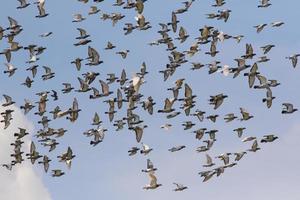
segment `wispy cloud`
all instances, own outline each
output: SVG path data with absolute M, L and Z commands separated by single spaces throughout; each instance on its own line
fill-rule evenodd
M 27 161 L 21 165 L 17 165 L 10 171 L 4 168 L 0 168 L 0 187 L 1 199 L 10 200 L 51 200 L 50 194 L 47 189 L 44 185 L 40 177 L 34 170 L 33 166 Z M 13 134 L 18 131 L 18 127 L 25 128 L 31 133 L 33 129 L 33 126 L 31 122 L 26 119 L 19 108 L 13 106 L 9 108 L 14 110 L 12 124 L 4 131 L 2 122 L 0 125 L 1 134 L 0 132 L 0 158 L 1 164 L 10 162 L 12 158 L 10 156 L 14 148 L 10 145 L 14 140 Z M 23 148 L 22 150 L 27 152 L 29 147 L 30 141 L 28 135 L 24 141 Z M 0 106 L 0 112 L 2 112 L 6 109 Z

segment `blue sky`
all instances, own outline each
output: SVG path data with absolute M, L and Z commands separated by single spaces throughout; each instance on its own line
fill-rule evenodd
M 38 12 L 36 6 L 32 5 L 22 10 L 17 10 L 18 1 L 6 1 L 0 9 L 0 24 L 3 28 L 8 26 L 7 16 L 11 16 L 23 26 L 24 30 L 15 40 L 24 46 L 31 44 L 46 46 L 47 50 L 41 56 L 37 64 L 50 66 L 56 74 L 55 78 L 48 81 L 40 80 L 44 69 L 40 68 L 31 89 L 20 85 L 30 74 L 24 70 L 29 66 L 25 62 L 30 58 L 27 50 L 14 53 L 11 61 L 18 69 L 12 79 L 3 74 L 0 75 L 0 93 L 11 95 L 19 107 L 26 97 L 34 102 L 39 99 L 34 94 L 41 91 L 54 89 L 58 91 L 63 88 L 61 82 L 69 82 L 78 89 L 77 77 L 88 71 L 100 71 L 100 80 L 106 79 L 106 74 L 113 72 L 119 77 L 123 68 L 129 77 L 138 72 L 142 62 L 146 62 L 149 73 L 146 77 L 146 84 L 142 85 L 141 92 L 146 97 L 151 95 L 156 102 L 155 110 L 161 109 L 165 98 L 173 95 L 165 90 L 173 85 L 174 80 L 184 77 L 197 96 L 197 107 L 211 114 L 217 113 L 221 116 L 215 125 L 207 121 L 200 123 L 195 119 L 181 115 L 172 120 L 167 120 L 161 113 L 150 116 L 139 108 L 136 112 L 139 113 L 149 127 L 144 132 L 143 141 L 154 149 L 150 156 L 137 155 L 133 157 L 127 157 L 127 150 L 133 146 L 141 146 L 135 142 L 134 134 L 126 129 L 116 133 L 104 113 L 109 107 L 101 101 L 105 99 L 90 101 L 87 94 L 72 93 L 65 95 L 60 93 L 58 102 L 49 101 L 48 106 L 49 111 L 57 105 L 64 109 L 69 108 L 75 96 L 82 110 L 76 123 L 72 124 L 63 119 L 51 122 L 50 126 L 55 128 L 66 127 L 68 131 L 54 152 L 49 154 L 53 159 L 71 146 L 76 156 L 69 171 L 63 163 L 51 162 L 50 168 L 62 168 L 67 174 L 59 178 L 53 178 L 48 174 L 44 174 L 42 166 L 34 166 L 34 171 L 41 180 L 53 200 L 68 199 L 93 199 L 102 197 L 111 199 L 166 198 L 178 199 L 187 198 L 217 198 L 221 197 L 239 199 L 268 198 L 279 199 L 300 197 L 298 188 L 300 175 L 296 167 L 300 162 L 296 152 L 300 150 L 295 141 L 300 139 L 297 133 L 300 118 L 298 113 L 286 116 L 281 115 L 281 103 L 290 102 L 299 107 L 300 94 L 298 90 L 300 70 L 299 66 L 294 69 L 289 61 L 284 57 L 300 52 L 298 36 L 300 32 L 297 21 L 299 2 L 290 0 L 286 1 L 271 1 L 273 5 L 265 9 L 257 9 L 258 1 L 246 1 L 230 0 L 221 9 L 231 9 L 232 13 L 227 23 L 221 21 L 205 19 L 207 13 L 217 12 L 218 8 L 211 7 L 212 1 L 195 1 L 188 13 L 178 15 L 179 25 L 185 27 L 190 36 L 184 44 L 178 47 L 179 51 L 187 50 L 199 33 L 198 29 L 206 25 L 213 26 L 226 33 L 233 35 L 243 34 L 245 38 L 238 44 L 231 39 L 217 46 L 221 53 L 215 57 L 222 65 L 237 66 L 233 59 L 245 54 L 245 43 L 251 43 L 257 55 L 263 55 L 259 47 L 268 44 L 276 45 L 268 55 L 272 60 L 259 66 L 259 72 L 271 79 L 278 79 L 282 86 L 273 89 L 273 94 L 276 98 L 270 110 L 261 101 L 266 92 L 249 89 L 246 77 L 240 76 L 235 79 L 218 74 L 208 75 L 207 70 L 190 71 L 191 63 L 184 64 L 166 83 L 158 71 L 163 69 L 168 61 L 168 54 L 165 50 L 165 46 L 152 47 L 146 44 L 159 38 L 159 23 L 168 23 L 171 19 L 171 11 L 182 7 L 181 1 L 165 2 L 148 0 L 145 4 L 144 15 L 150 22 L 153 28 L 146 31 L 135 31 L 125 37 L 122 30 L 124 23 L 130 22 L 134 23 L 135 11 L 112 6 L 112 2 L 108 1 L 97 4 L 91 2 L 86 4 L 75 1 L 59 2 L 46 0 L 45 9 L 51 14 L 42 20 L 34 17 Z M 202 178 L 196 174 L 203 169 L 205 154 L 196 153 L 195 149 L 203 143 L 196 141 L 190 131 L 184 131 L 181 123 L 188 119 L 197 122 L 196 128 L 219 129 L 218 140 L 209 154 L 214 155 L 248 149 L 252 144 L 242 143 L 231 130 L 241 126 L 247 126 L 246 136 L 261 136 L 270 133 L 278 135 L 279 139 L 272 144 L 262 145 L 262 150 L 256 153 L 249 153 L 233 168 L 225 171 L 224 175 L 202 184 Z M 77 57 L 87 58 L 87 46 L 79 47 L 72 46 L 79 33 L 75 28 L 85 28 L 93 41 L 90 45 L 98 50 L 104 63 L 95 67 L 83 67 L 79 73 L 70 62 Z M 99 113 L 108 131 L 103 142 L 95 147 L 89 145 L 90 140 L 81 133 L 91 128 L 90 124 L 95 111 Z M 140 171 L 146 166 L 146 158 L 150 158 L 158 170 L 157 174 L 158 180 L 163 186 L 154 191 L 145 191 L 141 188 L 148 183 L 148 177 Z M 104 13 L 121 12 L 127 16 L 113 27 L 110 21 L 102 21 L 99 14 L 87 16 L 90 5 L 97 5 Z M 255 116 L 252 120 L 242 123 L 238 121 L 227 124 L 220 118 L 231 112 L 239 115 L 239 107 L 244 107 Z M 209 96 L 222 92 L 230 96 L 216 112 L 208 103 Z M 209 50 L 209 45 L 200 46 L 201 51 L 188 61 L 210 63 L 213 59 L 203 53 Z M 269 26 L 258 35 L 253 26 L 264 23 L 270 24 L 275 21 L 285 21 L 284 25 L 278 29 Z M 181 182 L 190 188 L 180 193 L 173 192 L 173 182 Z M 168 147 L 184 144 L 188 148 L 176 153 L 167 152 Z M 34 124 L 34 132 L 41 127 L 35 122 L 39 120 L 32 112 L 25 117 Z M 80 13 L 88 19 L 79 23 L 71 23 L 74 13 Z M 129 48 L 130 52 L 125 60 L 114 52 Z M 107 41 L 111 41 L 116 46 L 116 50 L 104 51 Z M 158 128 L 165 123 L 170 123 L 174 126 L 167 132 Z M 48 38 L 41 38 L 37 35 L 53 30 L 53 34 Z M 124 109 L 115 116 L 115 120 L 121 118 L 126 113 Z M 1 49 L 8 48 L 5 38 L 0 44 Z M 1 55 L 0 63 L 6 63 L 5 58 Z M 46 149 L 37 146 L 41 152 L 46 153 Z M 113 84 L 111 89 L 116 91 L 117 85 Z M 10 173 L 0 169 L 0 174 Z M 178 34 L 169 33 L 174 38 Z M 101 85 L 93 83 L 98 89 Z

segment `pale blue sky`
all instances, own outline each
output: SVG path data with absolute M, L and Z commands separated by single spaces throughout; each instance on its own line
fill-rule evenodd
M 133 146 L 141 146 L 135 142 L 134 134 L 126 129 L 118 132 L 110 124 L 104 112 L 108 110 L 108 106 L 101 102 L 105 99 L 90 101 L 87 94 L 72 93 L 65 95 L 60 93 L 58 102 L 48 101 L 48 112 L 57 105 L 64 109 L 69 108 L 75 96 L 82 110 L 76 123 L 72 124 L 63 119 L 51 122 L 50 126 L 56 128 L 64 127 L 69 130 L 64 137 L 58 140 L 60 144 L 55 151 L 49 154 L 53 160 L 71 146 L 76 156 L 70 171 L 63 163 L 50 162 L 50 168 L 62 168 L 67 174 L 59 178 L 53 178 L 48 174 L 44 174 L 41 165 L 34 168 L 40 175 L 53 200 L 70 199 L 96 199 L 100 198 L 113 199 L 183 199 L 210 198 L 214 199 L 222 197 L 226 199 L 281 199 L 289 197 L 295 199 L 300 197 L 298 188 L 300 175 L 296 167 L 300 162 L 296 152 L 300 148 L 292 141 L 300 139 L 296 135 L 299 128 L 300 114 L 281 116 L 281 103 L 290 102 L 299 107 L 300 94 L 298 90 L 300 71 L 300 67 L 293 69 L 291 63 L 284 57 L 300 52 L 299 47 L 298 9 L 300 2 L 293 0 L 281 1 L 275 0 L 271 1 L 273 5 L 265 9 L 257 9 L 259 1 L 228 0 L 221 9 L 231 9 L 232 13 L 228 22 L 205 19 L 205 14 L 219 10 L 210 6 L 213 1 L 196 0 L 188 12 L 178 16 L 180 26 L 185 27 L 190 36 L 182 46 L 178 47 L 179 51 L 187 50 L 199 33 L 198 29 L 206 25 L 214 26 L 220 30 L 231 35 L 244 34 L 245 38 L 238 44 L 231 39 L 217 46 L 221 53 L 214 58 L 232 67 L 237 66 L 233 59 L 245 54 L 245 43 L 251 43 L 257 55 L 263 55 L 259 47 L 268 44 L 276 45 L 268 55 L 270 62 L 259 65 L 259 72 L 271 79 L 278 79 L 282 85 L 272 90 L 276 97 L 270 110 L 261 101 L 266 92 L 249 89 L 246 77 L 240 76 L 235 79 L 218 74 L 208 76 L 207 69 L 196 71 L 190 71 L 190 63 L 183 65 L 167 82 L 163 82 L 162 75 L 158 71 L 163 69 L 168 61 L 168 54 L 165 50 L 165 46 L 152 47 L 146 44 L 158 38 L 159 23 L 170 22 L 172 10 L 182 7 L 181 1 L 168 1 L 148 0 L 145 4 L 144 15 L 150 22 L 153 28 L 146 31 L 135 31 L 125 37 L 122 30 L 124 23 L 134 22 L 135 11 L 111 6 L 112 0 L 97 4 L 91 2 L 86 4 L 75 1 L 46 1 L 45 9 L 51 14 L 42 20 L 34 17 L 38 12 L 36 6 L 32 5 L 22 10 L 15 10 L 19 2 L 5 0 L 0 9 L 0 26 L 8 27 L 7 16 L 11 16 L 23 26 L 24 31 L 14 39 L 24 45 L 35 44 L 48 47 L 36 64 L 50 66 L 56 74 L 56 78 L 43 82 L 40 77 L 44 73 L 41 67 L 30 90 L 20 85 L 29 73 L 25 71 L 29 55 L 28 51 L 20 51 L 13 54 L 11 63 L 18 67 L 16 74 L 10 79 L 5 74 L 0 74 L 0 94 L 8 94 L 21 106 L 25 97 L 37 102 L 36 92 L 54 89 L 58 91 L 63 88 L 61 82 L 69 82 L 78 89 L 77 76 L 88 71 L 100 71 L 100 79 L 106 79 L 106 74 L 114 72 L 118 77 L 124 67 L 129 77 L 138 70 L 144 60 L 149 73 L 146 78 L 147 83 L 140 88 L 145 97 L 152 95 L 156 103 L 155 111 L 163 107 L 164 99 L 173 95 L 165 89 L 173 86 L 173 82 L 179 78 L 185 77 L 186 81 L 197 95 L 197 107 L 211 114 L 217 113 L 222 117 L 231 111 L 239 115 L 239 107 L 244 107 L 254 115 L 254 119 L 242 123 L 238 121 L 226 124 L 221 118 L 214 124 L 207 121 L 200 123 L 195 118 L 188 118 L 182 115 L 168 121 L 161 113 L 150 116 L 139 108 L 137 111 L 149 126 L 144 133 L 143 142 L 150 145 L 154 150 L 149 156 L 137 155 L 133 157 L 127 157 L 127 150 Z M 280 139 L 272 144 L 262 145 L 262 150 L 254 154 L 250 153 L 241 160 L 236 167 L 228 170 L 221 177 L 213 178 L 209 183 L 202 183 L 202 178 L 196 174 L 203 169 L 204 155 L 195 152 L 196 147 L 203 143 L 196 141 L 190 131 L 184 131 L 181 122 L 191 119 L 198 124 L 194 128 L 219 129 L 218 140 L 210 152 L 211 155 L 248 149 L 252 144 L 241 143 L 232 130 L 241 126 L 247 126 L 246 136 L 261 136 L 270 133 L 278 135 Z M 86 29 L 93 41 L 90 45 L 98 50 L 104 63 L 96 67 L 83 67 L 79 73 L 70 62 L 77 57 L 87 58 L 87 46 L 74 48 L 75 39 L 78 35 L 77 27 Z M 83 136 L 83 132 L 91 128 L 90 124 L 95 111 L 99 112 L 105 127 L 109 129 L 103 142 L 95 147 L 89 145 L 90 139 Z M 150 158 L 158 170 L 157 175 L 158 181 L 164 185 L 155 191 L 143 191 L 142 187 L 148 183 L 148 176 L 140 171 L 146 166 L 146 158 Z M 89 5 L 97 5 L 104 13 L 121 12 L 127 16 L 113 27 L 110 21 L 102 21 L 99 14 L 88 16 Z M 230 96 L 218 110 L 214 111 L 208 103 L 209 96 L 222 92 Z M 204 54 L 210 45 L 200 46 L 201 51 L 188 61 L 207 63 L 215 60 Z M 252 26 L 283 20 L 286 24 L 279 28 L 268 27 L 258 35 Z M 190 188 L 182 193 L 172 192 L 173 182 L 181 182 Z M 80 23 L 72 23 L 72 15 L 79 12 L 88 19 Z M 188 146 L 183 151 L 171 154 L 167 149 L 180 144 Z M 174 124 L 170 132 L 165 132 L 158 127 L 166 122 Z M 115 51 L 130 49 L 127 59 L 123 60 Z M 118 47 L 111 51 L 104 51 L 107 41 L 110 41 Z M 53 34 L 48 38 L 41 38 L 37 35 L 53 30 Z M 27 115 L 29 120 L 34 122 L 39 120 L 33 113 Z M 0 50 L 8 47 L 4 38 L 0 44 Z M 122 112 L 118 112 L 114 119 L 124 117 L 124 107 Z M 5 58 L 1 55 L 0 63 L 6 63 Z M 37 123 L 33 123 L 37 131 L 40 127 Z M 112 90 L 116 91 L 117 84 L 113 84 Z M 93 86 L 100 88 L 99 84 L 95 82 Z M 47 152 L 38 146 L 41 152 Z M 9 173 L 1 169 L 0 173 Z M 172 37 L 178 36 L 170 33 Z

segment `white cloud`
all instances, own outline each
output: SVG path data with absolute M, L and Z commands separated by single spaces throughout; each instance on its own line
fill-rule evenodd
M 45 188 L 39 175 L 35 172 L 33 167 L 30 162 L 26 161 L 21 164 L 22 165 L 18 164 L 10 171 L 5 168 L 0 167 L 0 187 L 1 199 L 10 200 L 50 200 L 51 198 L 47 188 Z M 11 159 L 10 154 L 13 153 L 13 146 L 9 145 L 15 140 L 13 134 L 18 131 L 18 127 L 25 128 L 29 133 L 33 131 L 33 126 L 31 122 L 27 120 L 25 116 L 22 113 L 20 109 L 14 106 L 12 106 L 9 108 L 14 110 L 13 119 L 10 126 L 5 130 L 3 130 L 3 123 L 0 124 L 0 158 L 1 164 L 5 163 L 10 163 Z M 24 142 L 22 151 L 26 151 L 23 155 L 28 151 L 28 147 L 30 143 L 30 135 L 24 137 Z M 2 112 L 6 109 L 0 106 L 0 112 Z

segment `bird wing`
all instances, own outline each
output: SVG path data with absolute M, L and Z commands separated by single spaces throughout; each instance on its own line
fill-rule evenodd
M 141 127 L 137 126 L 137 128 L 136 126 L 134 130 L 135 130 L 136 137 L 136 141 L 139 143 L 141 141 L 143 133 L 143 129 Z
M 180 27 L 179 32 L 179 38 L 184 38 L 186 35 L 186 30 L 182 27 Z
M 140 15 L 143 11 L 144 7 L 143 1 L 141 0 L 137 0 L 135 4 L 136 8 L 136 9 Z
M 86 36 L 86 32 L 87 34 L 86 30 L 85 30 L 81 28 L 77 28 L 77 29 L 80 33 L 81 38 L 82 37 Z
M 109 92 L 109 88 L 108 84 L 101 80 L 99 80 L 99 81 L 101 85 L 103 95 L 104 94 L 108 94 Z
M 50 74 L 51 72 L 51 68 L 46 66 L 43 66 L 44 69 L 46 74 Z
M 154 167 L 154 166 L 150 159 L 147 159 L 147 169 L 153 169 Z
M 149 172 L 148 175 L 149 173 L 150 181 L 150 186 L 156 186 L 157 184 L 157 179 L 155 175 L 154 176 L 154 172 Z
M 180 184 L 176 183 L 172 183 L 175 185 L 176 185 L 177 188 L 180 188 Z
M 212 159 L 207 153 L 206 155 L 206 162 L 208 165 L 212 164 Z
M 34 142 L 32 140 L 30 147 L 30 153 L 33 154 L 35 152 L 36 148 Z
M 73 102 L 72 109 L 76 111 L 77 109 L 78 111 L 78 102 L 76 98 L 74 98 Z
M 9 63 L 5 63 L 6 66 L 8 71 L 15 69 L 14 68 L 14 66 L 13 65 Z
M 283 103 L 282 105 L 286 107 L 287 110 L 293 110 L 293 105 L 289 103 Z
M 248 55 L 254 54 L 253 53 L 253 48 L 251 44 L 248 44 L 246 48 L 247 51 L 246 51 Z
M 189 85 L 185 83 L 185 97 L 187 98 L 191 98 L 192 96 L 192 90 Z
M 96 96 L 100 95 L 100 94 L 99 90 L 94 87 L 90 88 L 93 90 L 94 96 Z
M 126 79 L 126 75 L 127 77 L 126 73 L 127 72 L 123 69 L 121 73 L 121 80 L 125 81 Z
M 100 118 L 97 112 L 95 112 L 93 120 L 94 123 L 98 123 L 100 120 Z
M 249 115 L 249 113 L 247 112 L 248 111 L 243 108 L 240 108 L 241 113 L 243 118 L 247 118 Z
M 18 22 L 14 19 L 12 17 L 8 17 L 9 23 L 10 23 L 10 27 L 14 27 L 18 25 Z
M 269 98 L 272 98 L 272 90 L 269 88 L 267 88 L 266 96 Z
M 264 85 L 267 84 L 267 80 L 266 77 L 258 74 L 258 75 L 255 76 L 258 78 L 258 79 L 260 83 L 260 85 Z
M 4 94 L 3 96 L 5 99 L 7 103 L 8 103 L 12 102 L 12 98 L 9 96 Z
M 88 49 L 88 55 L 90 59 L 91 57 L 92 62 L 98 62 L 100 60 L 100 56 L 98 52 L 93 48 L 89 46 Z
M 43 158 L 43 163 L 45 172 L 47 172 L 49 168 L 49 158 L 45 155 Z
M 172 12 L 172 28 L 175 33 L 177 29 L 177 17 L 175 13 L 176 12 Z
M 165 102 L 164 109 L 167 110 L 171 109 L 172 105 L 171 101 L 167 98 L 166 97 Z
M 117 98 L 119 110 L 122 106 L 122 99 L 123 101 L 122 97 L 122 93 L 120 89 L 117 89 Z
M 69 159 L 71 159 L 73 154 L 72 151 L 73 150 L 69 147 L 68 146 L 66 157 Z
M 253 150 L 257 149 L 258 145 L 257 140 L 255 140 L 252 145 L 251 149 Z
M 147 144 L 143 144 L 143 150 L 145 151 L 150 149 L 150 148 Z
M 146 64 L 147 63 L 143 62 L 140 69 L 141 73 L 141 74 L 145 74 L 146 72 Z
M 80 86 L 82 89 L 86 87 L 87 86 L 88 88 L 88 85 L 84 80 L 79 77 L 78 78 L 78 79 L 80 83 L 81 86 Z
M 255 62 L 251 68 L 250 71 L 252 74 L 256 73 L 258 69 L 258 66 L 256 62 Z
M 39 13 L 39 15 L 42 15 L 40 16 L 45 15 L 46 12 L 45 11 L 44 6 L 45 2 L 40 2 L 37 7 L 38 7 Z
M 216 109 L 222 104 L 224 99 L 222 98 L 218 98 L 214 107 L 214 109 Z

